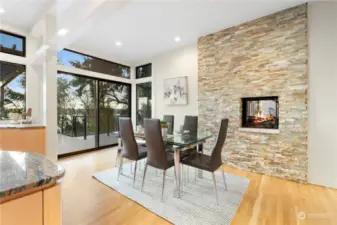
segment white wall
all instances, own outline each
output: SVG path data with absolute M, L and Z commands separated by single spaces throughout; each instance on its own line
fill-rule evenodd
M 141 65 L 145 63 L 152 63 L 152 87 L 153 117 L 156 118 L 162 119 L 164 115 L 175 115 L 175 131 L 183 124 L 185 114 L 186 115 L 198 115 L 198 58 L 197 43 L 189 46 L 178 49 L 152 58 L 152 59 L 142 63 L 138 63 L 137 65 Z M 164 80 L 169 78 L 180 77 L 183 76 L 187 76 L 188 84 L 188 105 L 172 106 L 166 105 L 163 100 L 164 98 Z M 136 82 L 141 82 L 137 80 Z
M 308 173 L 308 180 L 310 183 L 337 188 L 337 95 L 337 2 L 325 2 L 321 3 L 315 3 L 309 4 L 308 19 L 309 55 L 309 125 L 308 142 L 309 146 L 308 153 L 309 158 Z

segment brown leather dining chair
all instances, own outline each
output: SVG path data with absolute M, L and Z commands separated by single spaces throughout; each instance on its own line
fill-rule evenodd
M 168 134 L 173 135 L 174 133 L 174 116 L 172 115 L 164 115 L 163 117 L 163 121 L 167 122 L 168 124 L 168 128 L 167 132 Z
M 222 119 L 221 122 L 220 128 L 216 142 L 215 146 L 214 147 L 210 156 L 200 153 L 192 155 L 184 159 L 182 159 L 181 163 L 188 166 L 207 171 L 212 173 L 213 177 L 214 186 L 216 197 L 216 201 L 218 205 L 218 197 L 215 177 L 214 172 L 221 167 L 226 191 L 227 189 L 227 184 L 223 166 L 221 154 L 224 143 L 226 138 L 228 126 L 228 119 Z
M 120 162 L 118 176 L 118 180 L 121 173 L 121 169 L 123 165 L 123 158 L 125 158 L 135 162 L 134 171 L 133 183 L 133 187 L 135 186 L 135 182 L 137 167 L 137 163 L 138 161 L 147 157 L 147 148 L 143 146 L 137 145 L 134 135 L 131 118 L 127 117 L 120 117 L 119 119 L 119 123 L 120 137 L 122 140 L 123 144 L 123 148 L 120 157 Z
M 147 161 L 145 166 L 143 179 L 142 186 L 142 191 L 143 191 L 146 174 L 147 168 L 149 166 L 159 169 L 163 170 L 163 176 L 162 193 L 161 200 L 163 200 L 165 184 L 166 170 L 174 166 L 174 158 L 173 154 L 167 152 L 163 141 L 159 119 L 144 119 L 144 125 L 145 139 L 148 151 Z M 176 180 L 176 171 L 174 171 L 175 175 Z

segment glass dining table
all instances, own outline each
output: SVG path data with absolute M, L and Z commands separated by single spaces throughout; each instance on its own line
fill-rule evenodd
M 202 151 L 198 146 L 203 143 L 208 139 L 212 138 L 213 136 L 210 132 L 205 132 L 198 132 L 198 134 L 179 134 L 169 135 L 163 136 L 163 140 L 164 144 L 168 146 L 168 145 L 173 146 L 172 148 L 174 156 L 174 161 L 175 169 L 177 173 L 177 180 L 174 181 L 177 182 L 176 188 L 174 192 L 174 196 L 180 198 L 181 194 L 180 192 L 181 188 L 181 180 L 180 161 L 181 157 L 180 156 L 183 151 L 196 147 L 198 154 Z M 119 132 L 114 133 L 118 139 L 118 159 L 120 156 L 120 152 L 122 151 L 123 145 L 122 141 L 120 137 Z M 143 132 L 135 132 L 134 134 L 135 138 L 141 139 L 145 140 L 145 136 Z M 202 170 L 198 170 L 198 177 L 202 179 Z

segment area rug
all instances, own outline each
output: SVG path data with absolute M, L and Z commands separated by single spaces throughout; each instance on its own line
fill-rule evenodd
M 193 168 L 189 168 L 189 181 L 185 175 L 185 183 L 183 187 L 183 191 L 180 199 L 173 196 L 175 185 L 172 168 L 167 172 L 163 202 L 161 200 L 162 176 L 161 172 L 155 170 L 155 169 L 148 166 L 143 193 L 141 187 L 143 175 L 143 170 L 137 170 L 137 175 L 135 188 L 132 187 L 133 177 L 129 164 L 124 164 L 123 174 L 117 182 L 118 168 L 114 168 L 97 173 L 93 175 L 94 178 L 113 189 L 121 194 L 138 203 L 152 212 L 174 224 L 181 225 L 229 225 L 233 218 L 247 189 L 249 183 L 248 179 L 232 175 L 226 173 L 228 188 L 227 192 L 224 187 L 224 183 L 221 172 L 216 172 L 216 178 L 219 201 L 219 205 L 216 204 L 213 182 L 211 173 L 203 172 L 203 178 L 198 178 L 195 181 L 195 172 Z

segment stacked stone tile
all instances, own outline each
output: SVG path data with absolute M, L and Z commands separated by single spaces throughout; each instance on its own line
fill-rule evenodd
M 229 128 L 226 143 L 223 149 L 223 155 L 227 165 L 240 169 L 252 171 L 287 179 L 302 182 L 307 182 L 307 166 L 308 162 L 307 149 L 308 117 L 307 93 L 308 87 L 308 52 L 307 29 L 307 4 L 295 7 L 227 29 L 200 38 L 198 44 L 198 83 L 199 93 L 198 104 L 200 129 L 209 130 L 215 132 L 221 118 L 229 118 Z M 279 134 L 253 133 L 240 131 L 241 123 L 241 97 L 279 96 Z

